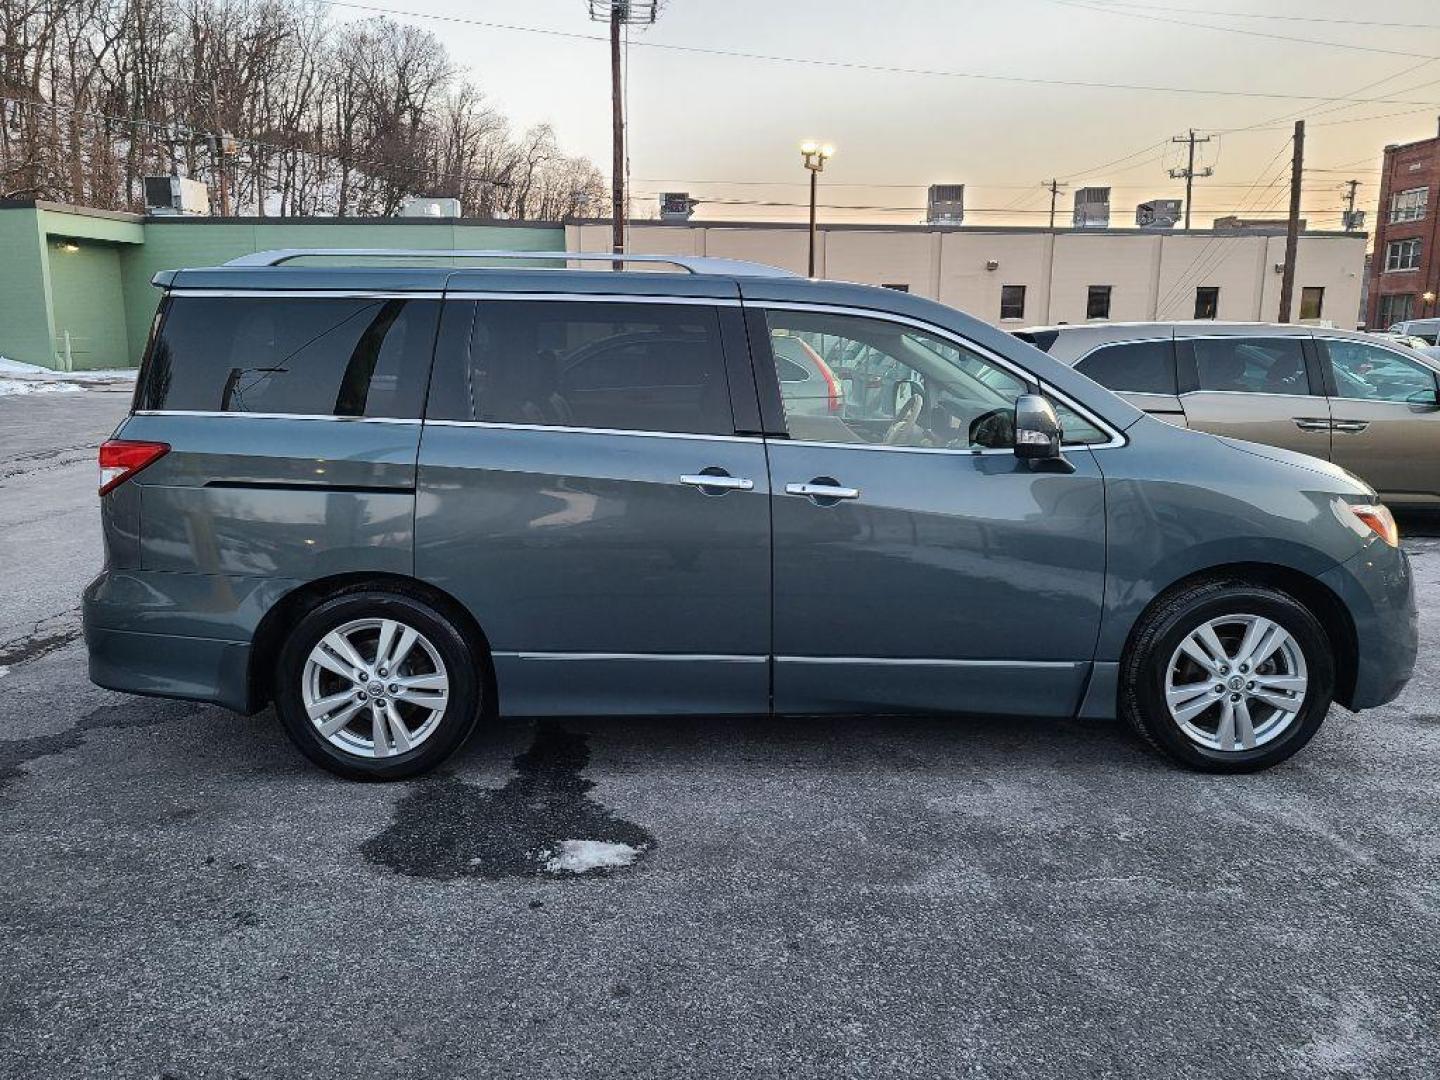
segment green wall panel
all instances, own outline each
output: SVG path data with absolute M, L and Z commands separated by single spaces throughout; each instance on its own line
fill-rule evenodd
M 115 245 L 97 243 L 87 240 L 67 240 L 53 237 L 48 241 L 55 354 L 63 367 L 66 356 L 75 370 L 132 366 L 126 323 L 119 248 Z
M 14 360 L 51 367 L 57 363 L 53 349 L 53 330 L 50 316 L 48 255 L 39 221 L 39 212 L 32 208 L 0 210 L 0 354 Z

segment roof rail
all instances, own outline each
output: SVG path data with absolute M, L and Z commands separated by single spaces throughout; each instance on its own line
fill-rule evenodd
M 692 274 L 763 277 L 795 277 L 790 271 L 760 263 L 722 258 L 636 254 L 615 255 L 611 253 L 497 250 L 409 249 L 367 248 L 299 248 L 262 251 L 241 256 L 224 263 L 230 267 L 274 267 L 295 259 L 311 257 L 342 258 L 366 257 L 496 259 L 519 260 L 549 260 L 662 264 L 678 267 Z

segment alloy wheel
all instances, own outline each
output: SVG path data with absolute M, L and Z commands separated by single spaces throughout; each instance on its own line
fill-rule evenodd
M 306 713 L 322 737 L 347 754 L 367 758 L 382 758 L 407 753 L 422 744 L 436 731 L 446 711 L 450 684 L 444 664 L 434 645 L 415 628 L 392 618 L 369 618 L 350 621 L 325 634 L 310 651 L 302 672 L 302 700 Z
M 1211 619 L 1190 632 L 1172 654 L 1166 673 L 1165 698 L 1171 717 L 1188 739 L 1205 749 L 1227 753 L 1252 750 L 1276 739 L 1294 724 L 1305 701 L 1309 681 L 1304 653 L 1295 638 L 1276 621 L 1258 615 L 1236 614 Z

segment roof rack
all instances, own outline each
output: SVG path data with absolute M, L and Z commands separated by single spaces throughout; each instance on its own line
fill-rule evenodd
M 225 263 L 228 267 L 274 267 L 295 259 L 312 257 L 347 258 L 363 257 L 496 259 L 511 260 L 554 260 L 617 263 L 650 263 L 674 266 L 693 274 L 763 277 L 795 277 L 790 271 L 760 263 L 722 258 L 636 254 L 616 255 L 612 253 L 494 250 L 402 249 L 376 248 L 297 248 L 268 250 L 240 256 Z

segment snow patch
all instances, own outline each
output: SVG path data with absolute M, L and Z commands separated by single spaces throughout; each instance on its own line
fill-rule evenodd
M 583 874 L 594 870 L 631 866 L 643 852 L 643 847 L 638 848 L 627 844 L 592 840 L 566 840 L 560 842 L 555 849 L 544 849 L 538 855 L 546 871 L 553 874 Z
M 0 378 L 0 397 L 47 393 L 70 392 L 80 392 L 83 388 L 75 383 L 69 382 L 35 381 Z
M 132 381 L 138 376 L 138 369 L 101 369 L 66 372 L 43 367 L 0 356 L 0 382 L 8 383 L 17 381 L 34 382 L 45 385 L 79 383 L 127 381 Z
M 0 679 L 6 676 L 10 673 L 10 669 L 8 666 L 0 665 Z

